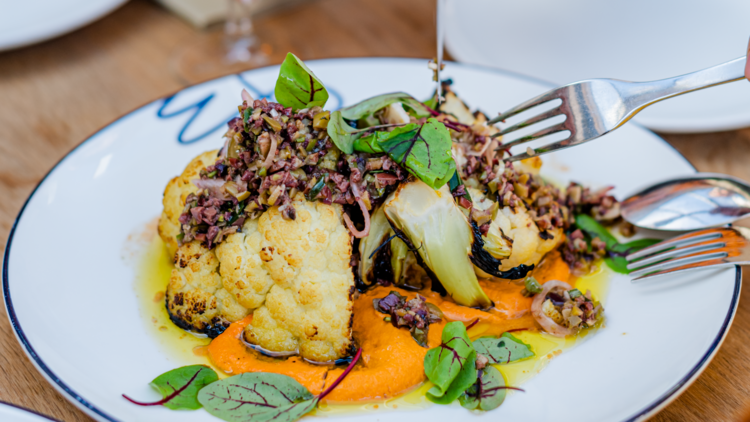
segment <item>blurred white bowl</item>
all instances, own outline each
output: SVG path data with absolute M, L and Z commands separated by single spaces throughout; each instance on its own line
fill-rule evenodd
M 563 84 L 590 78 L 613 78 L 638 81 L 666 78 L 712 66 L 744 55 L 750 33 L 747 23 L 750 12 L 750 2 L 743 0 L 631 0 L 627 2 L 608 0 L 536 0 L 514 1 L 482 0 L 451 0 L 446 18 L 446 45 L 452 56 L 459 61 L 496 67 L 529 75 L 558 84 Z M 636 117 L 638 122 L 654 130 L 677 133 L 728 130 L 750 126 L 750 83 L 737 82 L 675 98 L 650 107 Z

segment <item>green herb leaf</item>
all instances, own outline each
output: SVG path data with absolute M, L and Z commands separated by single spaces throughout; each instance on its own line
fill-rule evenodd
M 331 113 L 330 120 L 327 127 L 327 133 L 335 145 L 343 152 L 347 154 L 353 153 L 354 149 L 354 142 L 364 134 L 364 132 L 349 125 L 344 118 L 340 110 Z
M 218 377 L 215 371 L 208 367 L 203 365 L 192 365 L 175 369 L 167 372 L 154 379 L 150 384 L 155 389 L 162 395 L 163 399 L 155 402 L 145 403 L 136 401 L 124 395 L 122 396 L 136 405 L 147 406 L 162 405 L 170 409 L 176 410 L 181 409 L 199 409 L 201 406 L 197 397 L 202 388 L 217 381 Z
M 491 366 L 487 366 L 481 372 L 475 384 L 470 387 L 459 399 L 460 404 L 465 408 L 471 410 L 480 410 L 487 411 L 492 410 L 500 406 L 505 399 L 507 390 L 505 381 L 501 372 L 497 369 Z
M 660 239 L 640 239 L 624 244 L 615 244 L 612 248 L 608 248 L 609 255 L 604 260 L 607 265 L 614 271 L 623 274 L 628 274 L 631 272 L 627 268 L 628 262 L 625 258 L 628 254 L 660 242 Z
M 605 242 L 608 255 L 604 260 L 605 262 L 613 271 L 624 274 L 628 274 L 631 272 L 627 268 L 628 263 L 625 257 L 626 255 L 662 241 L 657 239 L 640 239 L 623 244 L 618 243 L 617 239 L 603 226 L 593 218 L 587 215 L 580 214 L 575 217 L 577 227 L 592 237 L 598 237 Z
M 467 363 L 463 366 L 456 377 L 445 392 L 441 396 L 435 395 L 440 393 L 439 389 L 433 387 L 426 393 L 426 397 L 431 401 L 437 404 L 449 404 L 458 398 L 470 387 L 475 383 L 477 378 L 476 361 L 476 353 L 472 352 Z
M 311 189 L 305 196 L 308 201 L 315 201 L 315 200 L 322 190 L 325 185 L 325 179 L 326 175 L 324 173 L 321 177 Z
M 401 92 L 395 92 L 376 96 L 362 101 L 358 103 L 340 110 L 342 114 L 343 118 L 350 120 L 358 120 L 366 117 L 394 103 L 399 102 L 406 106 L 407 110 L 411 111 L 414 116 L 418 118 L 430 116 L 430 113 L 423 104 L 408 94 Z
M 285 375 L 270 373 L 244 373 L 214 383 L 201 390 L 198 396 L 200 402 L 209 413 L 225 421 L 238 422 L 264 422 L 268 421 L 283 422 L 293 422 L 315 408 L 319 401 L 307 389 L 292 378 Z
M 449 181 L 449 186 L 451 193 L 454 193 L 456 189 L 460 186 L 464 185 L 464 184 L 457 170 L 456 170 Z M 471 196 L 467 189 L 466 192 L 462 197 L 466 199 L 471 203 L 473 203 Z
M 506 364 L 512 362 L 529 358 L 535 356 L 530 346 L 508 332 L 501 334 L 500 338 L 490 337 L 483 337 L 474 341 L 473 345 L 478 354 L 484 355 L 492 364 Z
M 419 101 L 407 94 L 402 92 L 396 92 L 396 93 L 384 94 L 367 99 L 353 105 L 334 112 L 331 115 L 327 130 L 329 136 L 336 146 L 342 151 L 347 154 L 351 154 L 355 149 L 354 144 L 363 134 L 364 130 L 352 127 L 347 121 L 358 121 L 362 119 L 368 120 L 374 113 L 391 104 L 398 102 L 402 103 L 416 118 L 426 117 L 430 115 L 429 111 Z M 371 152 L 363 144 L 362 149 L 356 149 L 362 152 Z M 388 132 L 380 132 L 386 135 L 378 135 L 387 137 Z
M 412 124 L 394 129 L 386 140 L 381 143 L 382 149 L 396 162 L 434 189 L 439 189 L 455 174 L 456 168 L 451 152 L 452 143 L 449 132 L 445 126 L 434 118 L 430 118 L 423 126 Z
M 441 403 L 453 396 L 447 403 L 452 401 L 474 382 L 476 375 L 475 361 L 476 353 L 467 335 L 465 326 L 459 321 L 447 323 L 442 332 L 442 342 L 439 346 L 429 350 L 425 356 L 424 363 L 425 372 L 428 378 L 434 385 L 427 393 L 428 399 Z
M 605 242 L 607 250 L 611 250 L 614 245 L 618 244 L 617 239 L 603 226 L 592 217 L 584 214 L 579 214 L 575 216 L 576 226 L 588 234 L 592 237 L 598 237 Z
M 357 139 L 354 143 L 354 150 L 361 152 L 370 153 L 382 153 L 384 152 L 382 148 L 381 143 L 390 137 L 390 132 L 379 131 Z
M 322 83 L 314 74 L 298 57 L 291 53 L 288 53 L 280 68 L 280 72 L 275 87 L 275 96 L 277 101 L 285 107 L 291 107 L 296 110 L 318 106 L 323 107 L 330 96 Z

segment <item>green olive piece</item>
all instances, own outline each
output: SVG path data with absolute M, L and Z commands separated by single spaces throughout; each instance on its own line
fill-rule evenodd
M 316 114 L 313 118 L 313 128 L 317 130 L 322 130 L 327 128 L 330 117 L 330 111 L 323 111 Z
M 274 132 L 280 132 L 282 128 L 281 123 L 278 121 L 272 118 L 267 115 L 262 116 L 264 120 L 270 127 Z

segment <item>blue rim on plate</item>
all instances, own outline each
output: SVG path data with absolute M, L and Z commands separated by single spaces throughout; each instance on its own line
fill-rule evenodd
M 58 421 L 49 417 L 43 414 L 37 412 L 8 402 L 2 401 L 0 399 L 0 406 L 5 406 L 10 407 L 32 414 L 41 418 L 47 420 L 54 422 Z
M 74 391 L 53 372 L 38 355 L 26 336 L 16 315 L 10 295 L 9 287 L 8 264 L 15 231 L 27 205 L 38 189 L 52 172 L 69 156 L 94 137 L 98 133 L 124 119 L 136 112 L 158 102 L 168 101 L 176 93 L 150 102 L 134 109 L 93 133 L 64 156 L 53 166 L 36 186 L 27 199 L 18 214 L 11 229 L 5 250 L 3 266 L 3 295 L 9 319 L 16 335 L 35 365 L 61 390 L 80 406 L 97 415 L 109 421 L 118 422 L 115 418 L 109 415 L 89 402 Z M 740 266 L 736 266 L 735 286 L 729 311 L 718 334 L 707 351 L 690 372 L 660 397 L 637 413 L 626 419 L 626 421 L 635 421 L 640 420 L 665 406 L 676 393 L 687 387 L 696 376 L 705 369 L 705 365 L 717 351 L 727 334 L 737 309 L 741 289 L 742 277 L 742 270 Z M 457 66 L 483 70 L 517 78 L 554 88 L 556 85 L 549 82 L 525 75 L 492 67 L 451 62 L 451 66 Z M 402 58 L 384 58 L 347 58 L 312 60 L 306 62 L 313 65 L 317 62 L 342 60 L 346 61 L 367 59 L 382 60 L 411 60 Z M 680 156 L 697 173 L 696 168 L 670 144 L 660 137 L 653 135 Z M 645 131 L 652 132 L 637 123 L 629 122 Z M 211 82 L 207 81 L 192 86 L 196 86 Z M 183 91 L 191 86 L 181 89 L 176 92 Z

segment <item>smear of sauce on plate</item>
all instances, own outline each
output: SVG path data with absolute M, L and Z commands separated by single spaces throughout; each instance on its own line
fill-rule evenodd
M 405 329 L 398 329 L 383 321 L 384 315 L 375 311 L 371 299 L 383 297 L 393 289 L 410 298 L 416 294 L 392 287 L 375 287 L 354 301 L 354 338 L 363 349 L 362 363 L 327 398 L 314 413 L 319 415 L 338 414 L 368 410 L 409 410 L 425 408 L 430 405 L 423 394 L 432 386 L 425 378 L 421 361 L 428 349 L 420 347 Z M 145 327 L 166 354 L 180 366 L 199 363 L 211 365 L 223 377 L 249 371 L 262 371 L 282 373 L 294 377 L 316 395 L 344 369 L 310 364 L 295 356 L 284 360 L 265 357 L 248 349 L 240 339 L 241 330 L 252 320 L 250 316 L 231 325 L 226 332 L 213 341 L 184 331 L 171 322 L 165 308 L 164 293 L 173 265 L 162 240 L 154 233 L 143 251 L 136 275 L 135 288 L 139 301 Z M 529 311 L 531 300 L 520 295 L 522 286 L 506 281 L 480 280 L 482 287 L 497 306 L 490 313 L 459 306 L 433 292 L 420 292 L 431 302 L 437 305 L 448 319 L 467 321 L 480 320 L 468 333 L 472 340 L 484 336 L 495 336 L 514 329 L 513 335 L 530 345 L 536 354 L 535 358 L 496 367 L 505 375 L 507 385 L 520 386 L 542 370 L 550 361 L 598 329 L 589 329 L 576 339 L 562 339 L 538 332 Z M 533 274 L 541 282 L 553 279 L 567 281 L 581 291 L 591 290 L 595 297 L 605 303 L 611 272 L 603 265 L 587 277 L 571 277 L 566 265 L 554 251 Z M 429 347 L 439 346 L 443 322 L 430 325 Z

